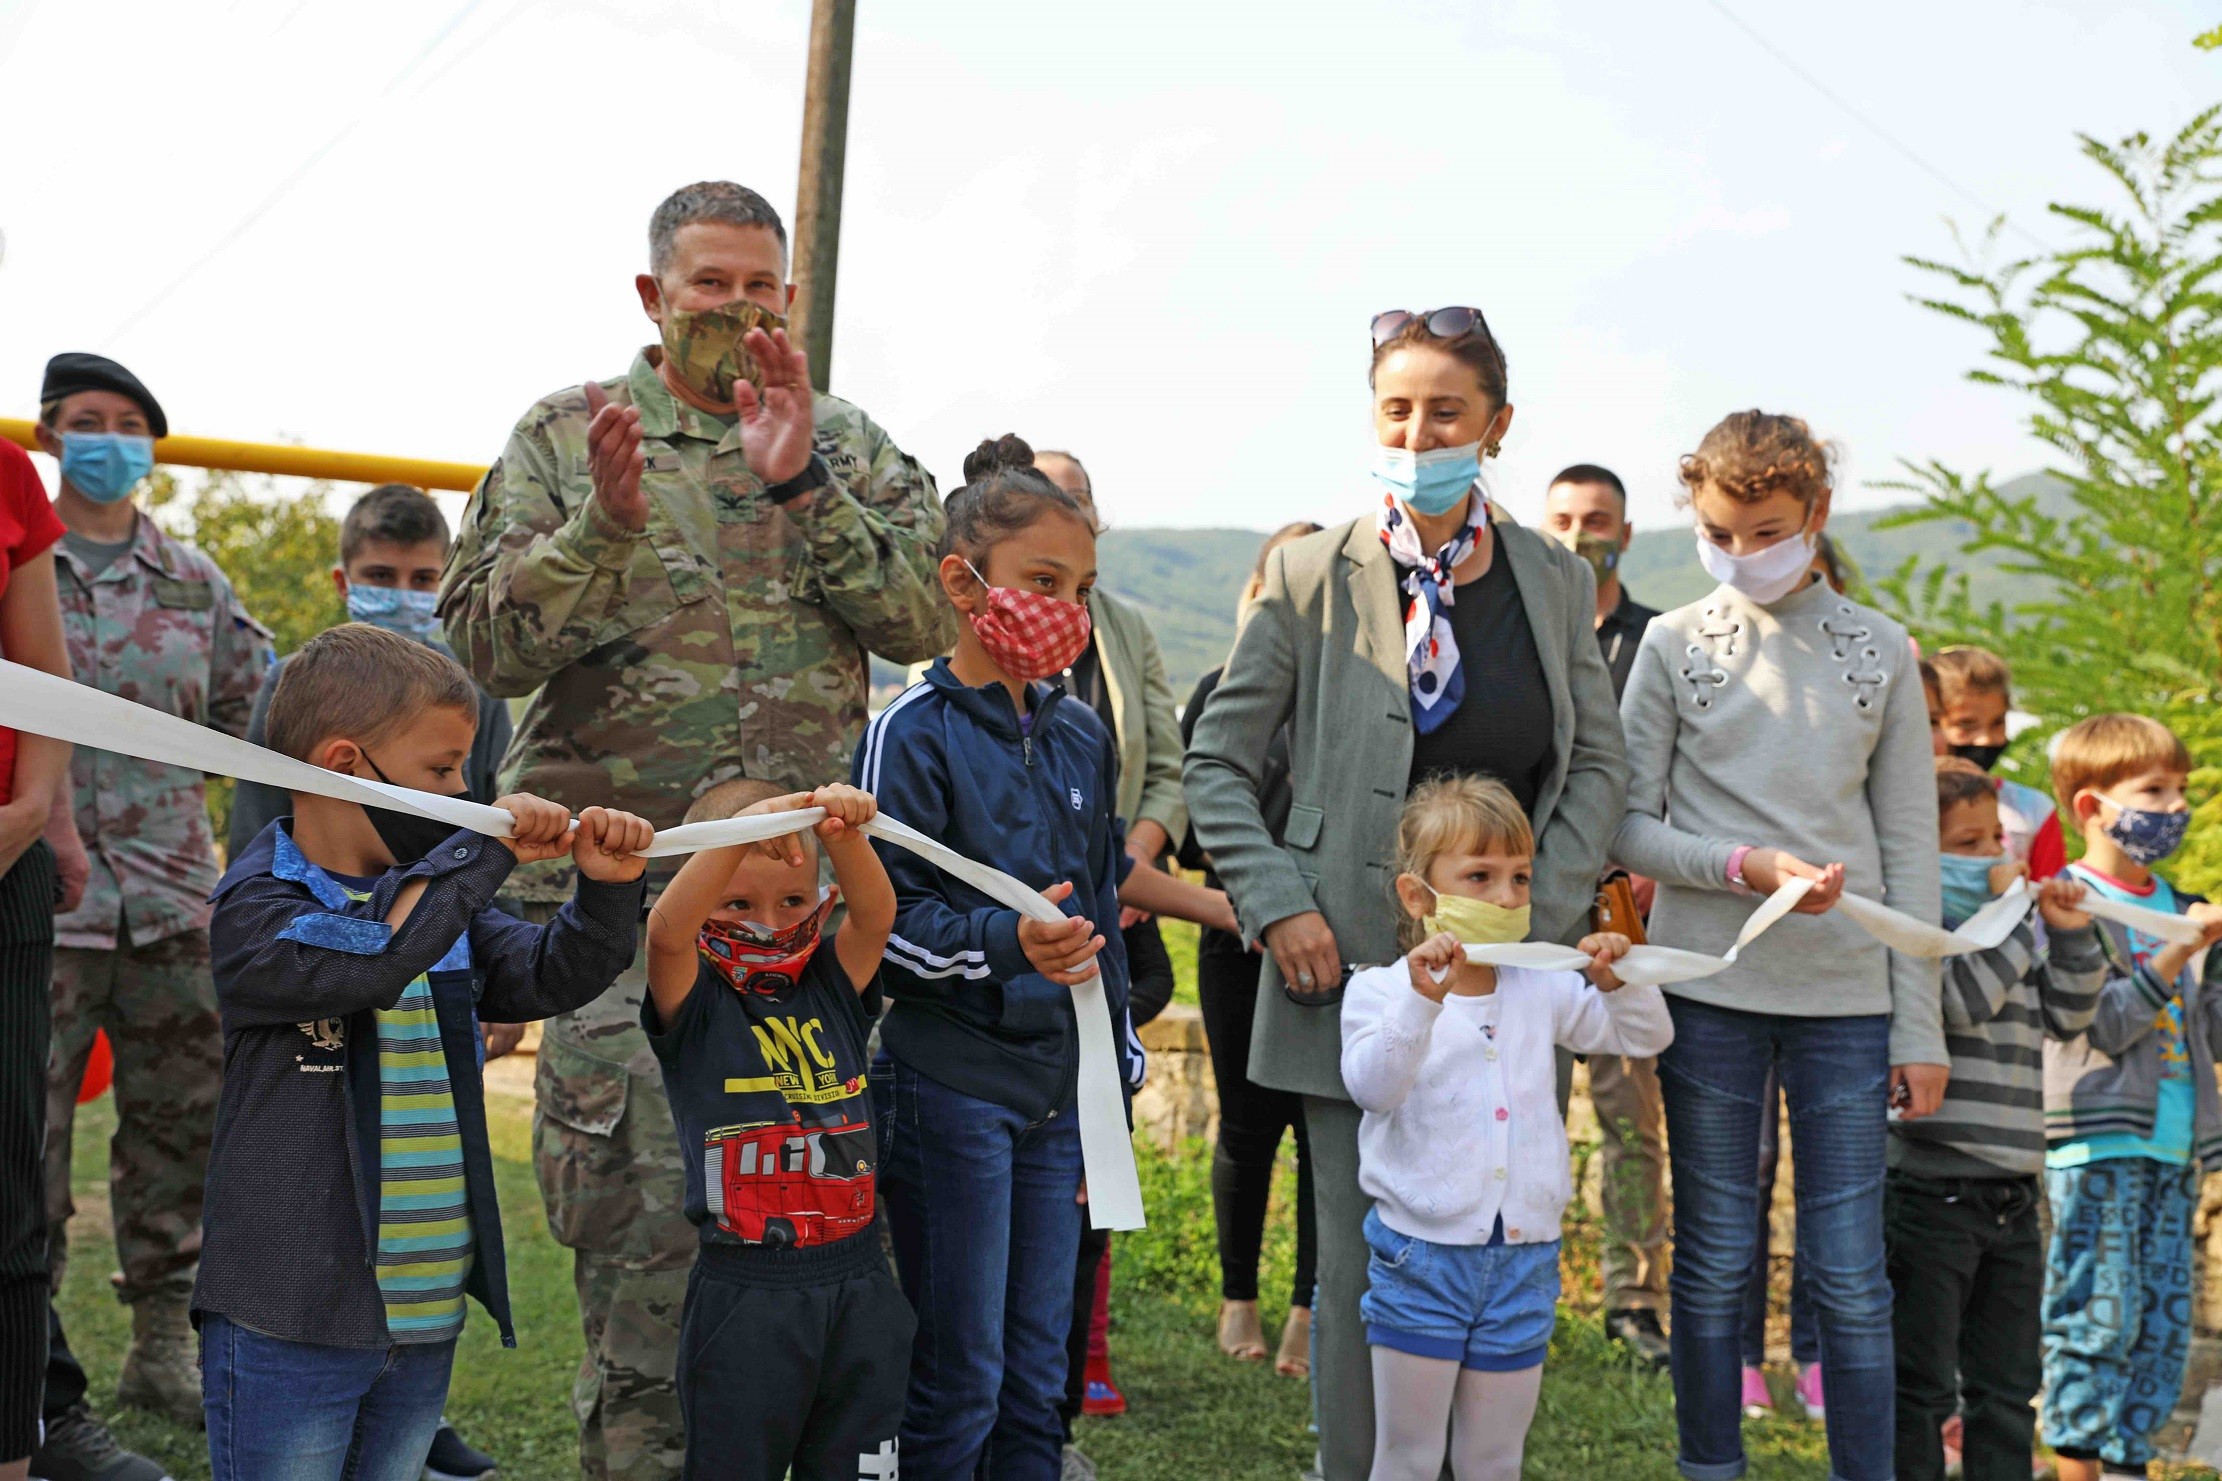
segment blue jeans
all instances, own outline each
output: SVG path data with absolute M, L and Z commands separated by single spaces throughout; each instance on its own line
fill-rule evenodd
M 1760 1226 L 1756 1180 L 1761 1102 L 1772 1070 L 1787 1097 L 1795 1148 L 1796 1256 L 1806 1270 L 1827 1385 L 1827 1432 L 1833 1475 L 1844 1481 L 1887 1481 L 1893 1474 L 1895 1371 L 1883 1228 L 1889 1016 L 1797 1017 L 1725 1009 L 1669 994 L 1676 1039 L 1657 1059 L 1672 1155 L 1676 1255 L 1671 1279 L 1673 1372 L 1682 1474 L 1694 1481 L 1732 1481 L 1747 1466 L 1740 1433 L 1740 1375 L 1743 1304 Z
M 918 1315 L 900 1449 L 905 1481 L 1055 1481 L 1062 1473 L 1063 1428 L 1059 1408 L 1065 1385 L 1075 1266 L 1085 1210 L 1075 1200 L 1084 1176 L 1077 1116 L 1070 1108 L 1034 1123 L 1008 1108 L 964 1094 L 883 1055 L 873 1069 L 873 1090 L 882 1152 L 879 1191 L 888 1214 L 900 1280 Z
M 1779 1161 L 1780 1085 L 1771 1072 L 1762 1099 L 1760 1130 L 1758 1234 L 1744 1306 L 1743 1361 L 1752 1367 L 1765 1362 L 1765 1330 L 1771 1283 L 1770 1247 L 1772 1202 Z M 1802 1367 L 1817 1362 L 1819 1347 L 1804 1265 L 1793 1258 L 1793 1275 L 1789 1298 L 1790 1347 L 1792 1359 Z
M 419 1481 L 446 1400 L 455 1342 L 362 1349 L 295 1342 L 264 1335 L 212 1314 L 202 1315 L 200 1334 L 204 1402 L 212 1481 Z
M 2197 1169 L 2133 1157 L 2102 1160 L 2046 1173 L 2055 1218 L 2046 1263 L 2043 1309 L 2043 1439 L 2063 1454 L 2140 1472 L 2156 1452 L 2150 1437 L 2172 1412 L 2183 1382 L 2192 1317 L 2192 1237 L 2200 1180 Z

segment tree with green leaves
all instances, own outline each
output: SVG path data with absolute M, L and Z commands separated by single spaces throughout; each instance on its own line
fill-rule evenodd
M 1952 525 L 1961 553 L 1995 552 L 2021 585 L 2012 600 L 1977 603 L 1950 561 L 1912 559 L 1876 586 L 1881 600 L 1929 646 L 1965 641 L 1997 651 L 2013 666 L 2017 704 L 2043 719 L 2037 739 L 2094 712 L 2131 709 L 2171 722 L 2206 762 L 2222 763 L 2222 722 L 2211 705 L 2222 663 L 2222 429 L 2216 418 L 2222 360 L 2222 105 L 2203 112 L 2166 141 L 2139 133 L 2112 145 L 2080 135 L 2082 153 L 2115 187 L 2110 205 L 2051 205 L 2065 244 L 1995 264 L 2002 237 L 1998 223 L 1962 264 L 1907 258 L 1939 287 L 1915 301 L 1976 328 L 1987 340 L 1985 361 L 1968 376 L 2021 397 L 2028 431 L 2050 451 L 2061 499 L 2002 491 L 1987 473 L 1966 473 L 1935 461 L 1907 465 L 1908 479 L 1888 485 L 1919 494 L 1921 505 L 1887 522 Z M 2203 866 L 2222 876 L 2222 835 Z

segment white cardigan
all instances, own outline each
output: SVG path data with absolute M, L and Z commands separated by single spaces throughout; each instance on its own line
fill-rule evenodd
M 1607 995 L 1576 973 L 1499 967 L 1496 993 L 1431 1002 L 1412 987 L 1406 961 L 1355 973 L 1341 1003 L 1341 1077 L 1362 1111 L 1360 1180 L 1385 1224 L 1406 1235 L 1455 1246 L 1485 1244 L 1501 1212 L 1509 1243 L 1543 1243 L 1560 1238 L 1562 1212 L 1571 1194 L 1568 1142 L 1556 1102 L 1555 1043 L 1586 1054 L 1654 1055 L 1672 1042 L 1673 1026 L 1659 988 L 1627 986 Z

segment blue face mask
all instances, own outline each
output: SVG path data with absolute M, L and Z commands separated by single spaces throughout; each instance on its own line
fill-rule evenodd
M 154 467 L 153 438 L 123 434 L 63 432 L 62 436 L 61 473 L 64 480 L 81 495 L 95 503 L 110 504 L 126 498 Z
M 2129 858 L 2143 865 L 2150 866 L 2168 857 L 2182 844 L 2190 821 L 2190 811 L 2168 812 L 2131 808 L 2099 794 L 2102 801 L 2117 810 L 2118 816 L 2103 829 Z
M 1455 508 L 1480 477 L 1479 441 L 1461 446 L 1433 449 L 1416 454 L 1404 448 L 1378 447 L 1372 473 L 1376 480 L 1415 513 L 1431 516 L 1445 515 Z
M 439 623 L 436 615 L 437 593 L 350 583 L 346 597 L 347 612 L 352 620 L 384 628 L 419 641 L 429 641 L 439 634 Z
M 1992 869 L 2008 860 L 2008 856 L 1972 856 L 1940 853 L 1943 917 L 1949 929 L 1968 919 L 1995 897 L 1990 885 L 1989 876 Z

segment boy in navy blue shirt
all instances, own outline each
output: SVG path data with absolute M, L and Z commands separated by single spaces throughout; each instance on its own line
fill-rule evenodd
M 858 826 L 877 814 L 872 797 L 844 784 L 782 797 L 772 784 L 744 779 L 713 786 L 687 812 L 686 823 L 820 806 L 828 816 L 812 830 L 831 863 L 848 917 L 829 937 L 822 932 L 835 898 L 821 888 L 811 833 L 696 853 L 659 897 L 649 921 L 649 988 L 641 1019 L 662 1071 L 686 1166 L 686 1213 L 702 1237 L 683 1307 L 677 1386 L 686 1436 L 685 1476 L 757 1481 L 838 1481 L 895 1476 L 914 1319 L 874 1236 L 877 1139 L 872 1125 L 867 1040 L 880 1007 L 879 970 L 897 908 L 889 877 Z
M 499 840 L 389 810 L 297 792 L 292 815 L 269 824 L 234 862 L 217 888 L 211 938 L 224 1042 L 224 1088 L 208 1175 L 203 1254 L 192 1306 L 200 1328 L 211 1471 L 217 1481 L 274 1475 L 416 1481 L 439 1421 L 467 1294 L 479 1299 L 514 1346 L 478 1059 L 480 1015 L 512 1023 L 566 1011 L 600 995 L 633 958 L 650 826 L 635 816 L 591 807 L 574 822 L 562 806 L 520 794 L 495 803 L 514 817 L 513 837 Z M 267 713 L 271 748 L 330 770 L 456 796 L 477 723 L 477 689 L 454 660 L 398 634 L 355 623 L 316 636 L 287 663 Z M 489 907 L 514 865 L 570 854 L 579 866 L 578 894 L 546 928 L 527 925 Z

